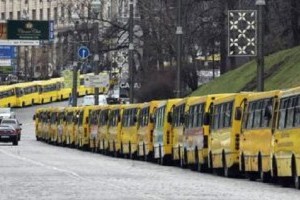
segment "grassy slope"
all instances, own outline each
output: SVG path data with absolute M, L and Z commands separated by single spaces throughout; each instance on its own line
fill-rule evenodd
M 271 73 L 269 77 L 265 79 L 265 90 L 280 89 L 294 87 L 300 85 L 300 46 L 294 48 L 282 51 L 265 57 L 265 72 Z M 254 60 L 250 62 L 235 70 L 231 71 L 212 81 L 200 87 L 195 91 L 190 95 L 192 96 L 203 95 L 215 93 L 223 93 L 238 92 L 242 90 L 249 82 L 256 78 L 256 63 Z M 282 63 L 275 73 L 274 65 Z

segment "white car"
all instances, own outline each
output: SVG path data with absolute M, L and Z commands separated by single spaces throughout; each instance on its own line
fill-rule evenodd
M 0 108 L 0 123 L 2 119 L 14 119 L 16 118 L 16 114 L 10 110 L 12 109 L 10 108 Z
M 87 95 L 85 96 L 84 96 L 82 105 L 84 106 L 89 105 L 94 105 L 95 99 L 94 100 L 94 95 Z M 99 104 L 97 105 L 107 105 L 107 98 L 106 100 L 107 96 L 105 95 L 99 95 Z

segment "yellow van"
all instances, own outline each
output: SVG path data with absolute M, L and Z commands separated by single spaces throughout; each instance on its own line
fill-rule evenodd
M 65 110 L 65 119 L 66 123 L 65 128 L 63 131 L 64 137 L 65 137 L 65 141 L 66 145 L 71 147 L 75 147 L 75 131 L 74 133 L 75 128 L 74 121 L 75 123 L 76 115 L 76 111 L 77 107 L 66 107 Z
M 185 149 L 186 155 L 186 159 L 185 163 L 192 169 L 202 172 L 207 171 L 208 167 L 208 143 L 210 122 L 209 113 L 211 111 L 213 104 L 213 100 L 219 97 L 227 96 L 227 94 L 214 94 L 212 95 L 202 96 L 191 99 L 190 103 L 186 106 L 185 123 L 185 130 L 183 134 L 184 140 L 183 144 Z
M 140 104 L 128 104 L 123 106 L 122 120 L 121 137 L 121 155 L 127 157 L 131 158 L 133 159 L 137 157 L 137 140 L 138 120 L 137 121 L 140 108 Z
M 99 115 L 97 139 L 98 139 L 97 142 L 98 149 L 100 153 L 106 154 L 109 148 L 108 141 L 108 128 L 109 124 L 108 122 L 110 114 L 110 106 L 108 105 L 102 105 L 101 108 Z
M 241 93 L 237 94 L 234 94 L 224 97 L 219 98 L 213 101 L 212 120 L 210 136 L 209 147 L 209 167 L 215 171 L 227 177 L 230 176 L 236 176 L 239 172 L 239 161 L 240 139 L 242 112 L 244 108 L 248 94 L 249 93 Z
M 171 164 L 172 158 L 172 129 L 171 124 L 172 112 L 174 107 L 176 103 L 180 101 L 182 99 L 169 99 L 171 100 L 166 100 L 160 101 L 158 105 L 154 116 L 155 122 L 153 141 L 154 149 L 154 159 L 159 163 L 163 165 L 167 164 Z
M 90 132 L 89 134 L 90 136 L 89 147 L 92 152 L 96 152 L 98 148 L 98 143 L 97 145 L 98 137 L 98 130 L 99 118 L 99 114 L 101 110 L 101 106 L 95 106 L 90 110 L 88 120 L 89 118 L 89 122 L 88 124 Z
M 275 107 L 275 114 L 277 117 L 275 129 L 272 139 L 271 146 L 271 167 L 272 171 L 271 171 L 273 178 L 277 179 L 284 180 L 283 178 L 292 179 L 295 187 L 299 189 L 300 187 L 300 134 L 300 87 L 297 87 L 280 92 L 278 106 Z
M 185 115 L 189 106 L 190 102 L 197 97 L 186 97 L 180 101 L 175 104 L 173 109 L 172 116 L 172 133 L 173 131 L 172 140 L 172 160 L 173 164 L 178 165 L 181 167 L 185 167 L 187 163 L 187 150 L 184 146 L 184 140 L 185 120 Z
M 123 110 L 123 105 L 111 105 L 110 108 L 108 123 L 108 146 L 109 148 L 108 153 L 116 157 L 122 155 L 120 154 L 121 146 L 121 118 Z
M 160 101 L 150 101 L 152 102 L 143 103 L 140 107 L 140 111 L 138 119 L 138 125 L 139 125 L 137 134 L 138 146 L 138 157 L 141 158 L 146 161 L 147 160 L 152 161 L 154 152 L 153 151 L 153 135 L 154 125 L 153 116 L 157 108 Z
M 79 148 L 86 150 L 88 150 L 90 146 L 89 141 L 90 143 L 90 137 L 89 122 L 89 118 L 88 118 L 90 110 L 94 108 L 96 106 L 83 106 L 81 107 L 77 107 L 76 114 L 76 119 L 74 124 L 75 126 L 75 146 L 77 146 Z
M 275 105 L 280 91 L 259 92 L 247 95 L 247 101 L 244 113 L 243 120 L 243 124 L 240 139 L 240 169 L 246 176 L 252 180 L 260 178 L 264 182 L 268 181 L 270 178 L 271 165 L 270 162 L 271 143 L 273 122 L 274 116 L 273 114 Z

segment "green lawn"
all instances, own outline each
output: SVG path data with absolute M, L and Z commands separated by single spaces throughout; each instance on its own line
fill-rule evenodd
M 290 87 L 300 86 L 300 46 L 294 48 L 282 51 L 265 57 L 265 91 L 270 90 L 277 89 L 292 88 Z M 239 92 L 245 90 L 246 87 L 249 92 L 255 90 L 256 84 L 255 82 L 256 78 L 256 64 L 255 60 L 254 60 L 234 70 L 233 70 L 210 82 L 204 85 L 200 86 L 197 90 L 193 92 L 190 96 L 194 96 L 210 94 L 217 93 L 222 93 Z M 252 87 L 249 87 L 249 83 L 252 83 Z

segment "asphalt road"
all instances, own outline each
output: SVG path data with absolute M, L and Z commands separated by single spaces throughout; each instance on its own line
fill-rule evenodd
M 278 185 L 268 184 L 241 179 L 232 179 L 224 178 L 209 174 L 203 174 L 173 167 L 167 167 L 144 162 L 113 158 L 88 152 L 84 152 L 74 149 L 54 146 L 40 142 L 35 141 L 34 124 L 31 118 L 37 106 L 23 109 L 16 109 L 17 116 L 23 124 L 23 129 L 22 138 L 18 146 L 13 146 L 10 144 L 0 143 L 0 199 L 6 200 L 10 199 L 15 200 L 33 200 L 82 199 L 88 200 L 99 199 L 184 199 L 219 200 L 263 200 L 261 199 L 280 200 L 285 199 L 289 200 L 300 199 L 300 191 L 292 188 L 285 188 Z M 53 105 L 65 105 L 68 103 L 64 102 Z

